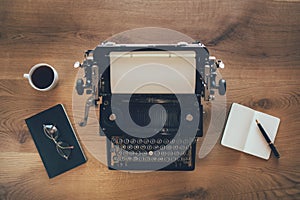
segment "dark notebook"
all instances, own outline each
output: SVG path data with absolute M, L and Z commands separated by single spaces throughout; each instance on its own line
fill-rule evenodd
M 82 164 L 86 162 L 86 158 L 83 152 L 68 118 L 63 105 L 59 104 L 39 113 L 25 120 L 36 146 L 45 167 L 49 177 L 50 178 L 54 177 L 64 172 Z

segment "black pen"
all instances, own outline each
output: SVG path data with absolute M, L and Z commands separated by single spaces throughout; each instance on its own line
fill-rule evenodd
M 276 148 L 265 131 L 262 126 L 256 118 L 256 122 L 262 134 L 269 145 L 272 151 L 277 158 L 280 158 L 280 154 L 278 152 Z

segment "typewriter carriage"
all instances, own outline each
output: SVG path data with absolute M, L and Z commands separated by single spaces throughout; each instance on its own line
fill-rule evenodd
M 80 122 L 80 126 L 85 126 L 88 120 L 89 108 L 98 104 L 99 99 L 111 94 L 110 82 L 110 74 L 108 69 L 110 65 L 109 56 L 107 56 L 111 51 L 118 52 L 152 51 L 165 51 L 169 52 L 184 51 L 194 51 L 196 55 L 196 86 L 194 95 L 199 96 L 199 103 L 201 104 L 201 96 L 206 102 L 214 99 L 215 90 L 218 90 L 220 95 L 224 95 L 226 92 L 226 82 L 224 79 L 220 79 L 218 83 L 216 83 L 217 71 L 218 68 L 224 68 L 224 63 L 220 60 L 218 60 L 214 57 L 209 55 L 207 48 L 203 44 L 196 42 L 192 44 L 188 44 L 183 42 L 173 45 L 128 45 L 116 44 L 112 42 L 104 42 L 93 50 L 87 50 L 84 54 L 84 59 L 83 63 L 77 62 L 74 65 L 75 69 L 79 67 L 84 69 L 84 74 L 85 81 L 81 78 L 76 81 L 76 90 L 79 96 L 86 92 L 90 97 L 86 100 L 84 116 L 82 122 Z M 107 104 L 103 101 L 103 105 Z

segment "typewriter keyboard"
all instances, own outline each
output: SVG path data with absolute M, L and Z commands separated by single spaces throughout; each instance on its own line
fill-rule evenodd
M 188 139 L 178 138 L 174 139 L 164 138 L 126 138 L 118 136 L 113 136 L 108 142 L 108 147 L 109 155 L 108 157 L 109 167 L 113 169 L 144 170 L 193 170 L 195 161 L 194 157 L 195 151 L 195 147 L 196 143 L 194 138 Z

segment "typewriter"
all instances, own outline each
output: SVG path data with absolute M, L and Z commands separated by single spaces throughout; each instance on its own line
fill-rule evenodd
M 207 49 L 201 42 L 195 42 L 190 44 L 183 42 L 176 44 L 118 44 L 111 42 L 104 42 L 94 49 L 85 52 L 83 63 L 77 62 L 73 65 L 84 69 L 84 77 L 77 80 L 76 87 L 77 94 L 81 95 L 86 91 L 90 96 L 86 101 L 84 118 L 79 126 L 86 126 L 88 118 L 90 106 L 99 106 L 99 114 L 100 136 L 105 136 L 107 141 L 107 164 L 109 169 L 122 170 L 166 170 L 187 171 L 195 169 L 196 145 L 197 138 L 203 136 L 203 107 L 200 100 L 208 101 L 212 100 L 216 89 L 223 96 L 226 91 L 226 81 L 222 79 L 217 82 L 217 68 L 223 68 L 225 64 L 210 55 Z

